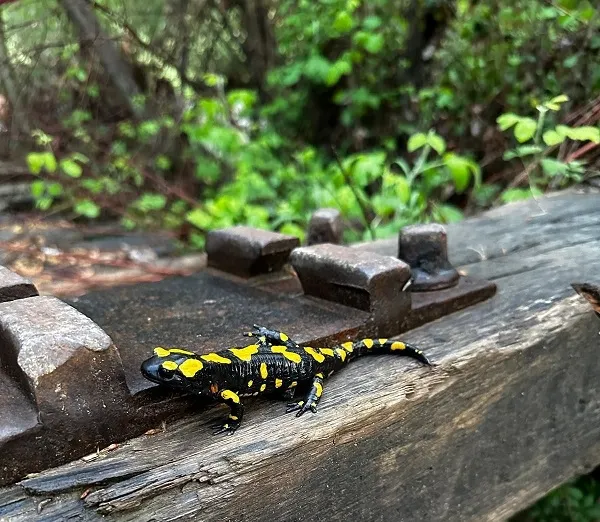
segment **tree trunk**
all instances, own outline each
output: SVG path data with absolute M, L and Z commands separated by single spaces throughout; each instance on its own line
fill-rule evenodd
M 62 5 L 71 21 L 78 30 L 82 48 L 90 48 L 94 51 L 120 98 L 120 102 L 127 108 L 129 113 L 137 117 L 143 117 L 143 111 L 134 104 L 134 96 L 141 94 L 133 75 L 133 71 L 130 65 L 123 57 L 115 44 L 103 30 L 96 17 L 91 4 L 86 0 L 60 0 Z
M 266 77 L 269 70 L 273 65 L 275 54 L 275 39 L 272 26 L 268 18 L 269 0 L 237 0 L 233 3 L 241 9 L 242 25 L 246 33 L 246 37 L 242 44 L 243 51 L 247 59 L 248 69 L 251 79 L 252 86 L 257 89 L 262 99 L 266 94 Z
M 22 91 L 18 89 L 6 43 L 4 28 L 3 11 L 0 9 L 0 85 L 6 96 L 10 107 L 6 107 L 0 100 L 0 157 L 9 157 L 12 150 L 17 141 L 19 132 L 29 134 L 29 127 L 21 98 Z

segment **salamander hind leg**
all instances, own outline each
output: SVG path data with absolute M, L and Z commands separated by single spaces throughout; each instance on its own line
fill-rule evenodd
M 317 410 L 317 407 L 322 395 L 323 389 L 323 383 L 324 377 L 323 373 L 319 372 L 314 377 L 310 390 L 307 394 L 304 399 L 297 402 L 293 402 L 289 403 L 286 413 L 297 411 L 296 416 L 299 417 L 309 410 L 316 414 Z
M 259 346 L 264 347 L 275 345 L 284 345 L 288 348 L 299 348 L 299 345 L 294 341 L 285 333 L 255 324 L 252 331 L 244 333 L 244 336 L 257 338 Z
M 225 389 L 220 392 L 218 398 L 219 402 L 226 404 L 230 407 L 230 413 L 224 423 L 217 424 L 213 426 L 214 434 L 226 433 L 231 435 L 239 428 L 243 415 L 244 407 L 240 400 L 239 396 L 231 390 Z

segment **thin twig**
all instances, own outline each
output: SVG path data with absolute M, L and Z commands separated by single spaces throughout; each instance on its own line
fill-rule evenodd
M 371 225 L 369 216 L 371 213 L 364 203 L 359 193 L 354 185 L 350 176 L 343 166 L 341 160 L 334 147 L 332 145 L 331 150 L 343 176 L 347 184 L 350 188 L 353 193 L 361 211 L 366 227 L 370 234 L 372 239 L 376 239 L 375 233 Z

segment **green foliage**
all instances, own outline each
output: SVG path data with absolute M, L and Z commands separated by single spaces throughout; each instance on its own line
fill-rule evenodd
M 594 522 L 600 519 L 600 483 L 591 477 L 585 476 L 556 489 L 526 511 L 519 514 L 512 518 L 510 522 Z
M 382 237 L 416 221 L 452 221 L 497 201 L 514 201 L 583 179 L 585 166 L 581 159 L 561 155 L 566 143 L 600 140 L 598 128 L 562 125 L 556 113 L 592 98 L 600 86 L 600 65 L 586 56 L 595 56 L 600 48 L 598 9 L 587 0 L 509 0 L 505 2 L 458 0 L 451 7 L 442 0 L 420 0 L 410 3 L 399 0 L 280 0 L 259 21 L 270 37 L 257 41 L 242 2 L 224 12 L 207 4 L 201 22 L 157 0 L 131 1 L 144 15 L 134 19 L 117 0 L 98 1 L 98 15 L 106 32 L 117 39 L 129 34 L 122 52 L 151 78 L 165 80 L 176 90 L 175 103 L 155 108 L 158 98 L 150 88 L 134 100 L 137 108 L 152 108 L 145 119 L 134 121 L 113 114 L 114 91 L 104 80 L 101 67 L 81 55 L 76 33 L 65 17 L 48 17 L 33 4 L 26 1 L 5 10 L 15 27 L 38 16 L 37 24 L 66 43 L 46 48 L 38 68 L 22 49 L 29 42 L 42 47 L 39 27 L 17 31 L 7 39 L 12 58 L 40 85 L 40 92 L 54 92 L 56 125 L 40 124 L 35 136 L 36 148 L 26 157 L 30 170 L 38 176 L 31 189 L 39 208 L 67 210 L 86 219 L 117 215 L 126 228 L 153 227 L 187 230 L 190 243 L 201 248 L 207 230 L 241 223 L 303 235 L 311 212 L 322 206 L 339 207 L 350 227 L 347 240 Z M 478 161 L 490 156 L 482 137 L 491 133 L 508 135 L 515 145 L 503 153 L 505 161 L 522 166 L 531 188 L 521 189 L 522 183 L 486 183 Z M 61 14 L 60 3 L 52 0 L 47 7 Z M 540 102 L 556 92 L 569 93 Z
M 571 127 L 566 125 L 555 125 L 548 121 L 547 113 L 557 113 L 563 104 L 569 101 L 569 97 L 563 94 L 555 97 L 537 106 L 538 116 L 537 120 L 530 117 L 521 116 L 513 113 L 504 113 L 496 119 L 500 131 L 512 131 L 514 138 L 519 144 L 514 148 L 506 151 L 503 156 L 506 161 L 518 159 L 522 162 L 530 182 L 530 191 L 515 188 L 505 191 L 502 195 L 503 202 L 510 202 L 526 198 L 528 194 L 534 195 L 542 193 L 538 187 L 546 187 L 550 185 L 557 187 L 562 186 L 569 182 L 578 182 L 583 179 L 585 172 L 584 163 L 578 160 L 560 157 L 557 147 L 567 140 L 576 141 L 589 141 L 593 143 L 600 143 L 600 129 L 592 126 Z
M 419 93 L 425 117 L 435 121 L 452 117 L 455 135 L 468 135 L 474 114 L 473 107 L 493 116 L 495 111 L 508 108 L 516 114 L 526 113 L 550 92 L 567 92 L 571 99 L 591 100 L 600 88 L 600 64 L 590 62 L 584 57 L 590 53 L 595 54 L 600 46 L 598 8 L 589 0 L 547 2 L 540 0 L 510 0 L 502 2 L 459 0 L 455 16 L 444 41 L 433 57 L 432 69 L 434 74 L 432 83 Z M 534 126 L 533 120 L 521 120 L 516 133 L 526 142 Z

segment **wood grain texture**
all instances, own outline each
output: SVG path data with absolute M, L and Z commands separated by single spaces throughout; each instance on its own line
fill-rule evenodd
M 244 426 L 232 437 L 216 437 L 202 443 L 209 426 L 225 412 L 220 408 L 182 420 L 156 435 L 140 437 L 89 462 L 78 461 L 46 472 L 0 491 L 0 520 L 99 520 L 108 514 L 107 520 L 172 520 L 297 522 L 318 520 L 415 521 L 496 521 L 505 519 L 563 481 L 600 463 L 600 360 L 598 356 L 600 324 L 587 302 L 572 291 L 570 281 L 600 281 L 600 197 L 565 194 L 544 200 L 547 213 L 537 216 L 529 204 L 513 205 L 449 228 L 451 256 L 466 262 L 462 269 L 479 277 L 493 277 L 500 287 L 497 295 L 489 301 L 405 334 L 403 338 L 421 346 L 437 365 L 432 370 L 392 356 L 360 359 L 327 381 L 318 414 L 297 418 L 283 414 L 284 403 L 257 401 L 248 405 Z M 464 254 L 469 244 L 488 253 L 488 259 L 476 261 Z M 371 246 L 381 253 L 394 254 L 383 241 Z

